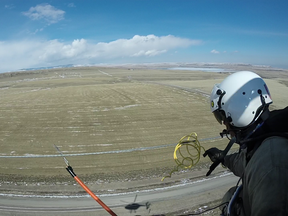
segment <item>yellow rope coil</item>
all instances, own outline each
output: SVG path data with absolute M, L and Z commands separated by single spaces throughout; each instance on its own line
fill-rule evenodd
M 177 145 L 176 145 L 173 156 L 175 161 L 177 165 L 175 167 L 169 174 L 169 175 L 162 178 L 161 181 L 168 177 L 170 178 L 172 174 L 173 173 L 179 170 L 179 168 L 184 169 L 189 169 L 194 166 L 199 162 L 201 154 L 201 149 L 205 151 L 204 147 L 200 145 L 200 143 L 198 140 L 197 135 L 194 131 L 192 133 L 181 138 Z M 186 151 L 182 151 L 179 149 L 183 146 Z M 180 157 L 180 159 L 178 159 L 177 154 L 177 152 Z M 193 150 L 193 154 L 191 153 Z

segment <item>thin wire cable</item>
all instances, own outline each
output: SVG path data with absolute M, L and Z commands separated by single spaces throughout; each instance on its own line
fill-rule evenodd
M 192 133 L 181 138 L 177 145 L 176 145 L 173 156 L 174 158 L 175 163 L 177 164 L 171 172 L 166 176 L 161 179 L 162 182 L 167 177 L 171 178 L 172 173 L 176 172 L 180 169 L 189 169 L 194 166 L 199 162 L 201 154 L 201 150 L 205 151 L 204 147 L 202 146 L 198 140 L 197 135 L 194 131 Z M 182 148 L 183 151 L 180 149 L 183 145 L 184 149 Z M 177 154 L 177 152 L 180 157 L 179 159 L 177 155 Z M 194 150 L 192 155 L 191 151 Z M 185 153 L 184 151 L 185 148 Z
M 224 202 L 226 203 L 222 203 L 216 206 L 202 211 L 198 213 L 191 213 L 179 215 L 177 216 L 187 216 L 200 215 L 204 213 L 215 209 L 221 206 L 230 203 L 228 202 Z
M 223 205 L 228 205 L 229 203 L 230 202 L 225 202 L 223 203 L 222 203 L 216 206 L 202 211 L 198 213 L 192 213 L 181 215 L 176 215 L 179 216 L 187 216 L 200 215 L 204 213 L 215 209 Z M 242 178 L 242 177 L 237 181 L 236 188 L 237 188 Z M 236 190 L 235 188 L 235 191 L 232 193 L 234 194 Z

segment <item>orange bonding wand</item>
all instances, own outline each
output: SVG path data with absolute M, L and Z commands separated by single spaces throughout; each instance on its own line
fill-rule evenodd
M 92 192 L 78 177 L 74 172 L 72 167 L 70 166 L 68 161 L 60 150 L 55 144 L 54 146 L 64 159 L 65 162 L 67 166 L 66 169 L 71 175 L 75 180 L 90 196 L 97 202 L 109 213 L 113 216 L 117 216 L 113 211 Z

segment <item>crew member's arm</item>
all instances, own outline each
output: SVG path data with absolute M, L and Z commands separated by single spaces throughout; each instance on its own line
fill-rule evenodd
M 241 177 L 244 172 L 245 167 L 246 163 L 246 153 L 247 149 L 241 149 L 240 152 L 231 154 L 230 155 L 226 155 L 224 159 L 223 165 L 225 166 L 235 174 L 236 176 Z

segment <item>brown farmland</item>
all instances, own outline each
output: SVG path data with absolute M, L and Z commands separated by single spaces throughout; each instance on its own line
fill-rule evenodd
M 73 187 L 74 181 L 65 170 L 63 158 L 59 156 L 53 145 L 57 145 L 64 153 L 77 174 L 97 193 L 105 193 L 112 188 L 121 191 L 160 186 L 162 177 L 168 174 L 175 165 L 173 158 L 174 147 L 182 136 L 196 132 L 203 147 L 207 149 L 214 146 L 225 148 L 228 139 L 216 139 L 223 127 L 219 125 L 210 112 L 208 95 L 214 84 L 222 81 L 229 73 L 163 70 L 136 68 L 115 68 L 83 67 L 11 73 L 1 74 L 0 79 L 0 172 L 2 192 L 20 194 L 46 193 L 53 194 L 61 194 L 80 193 L 81 189 Z M 287 87 L 288 79 L 287 72 L 262 69 L 256 69 L 258 73 L 264 77 L 270 89 L 274 102 L 271 108 L 276 109 L 285 107 L 288 103 Z M 171 178 L 165 179 L 165 184 L 172 184 L 184 178 L 198 178 L 205 174 L 209 166 L 208 159 L 201 157 L 199 164 L 192 170 L 174 173 Z M 129 188 L 124 182 L 130 182 Z M 214 138 L 209 141 L 205 138 Z

